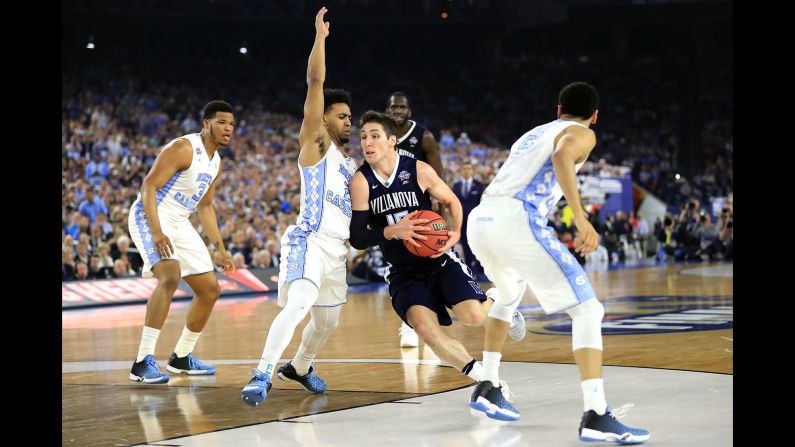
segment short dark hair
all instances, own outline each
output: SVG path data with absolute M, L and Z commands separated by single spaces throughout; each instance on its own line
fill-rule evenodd
M 341 103 L 347 104 L 350 109 L 351 107 L 351 97 L 350 93 L 344 90 L 340 89 L 324 89 L 323 93 L 324 95 L 324 113 L 327 113 L 334 104 Z
M 364 113 L 360 119 L 360 128 L 363 128 L 364 124 L 372 122 L 381 124 L 387 137 L 388 138 L 396 134 L 398 126 L 394 119 L 389 116 L 389 115 L 372 110 L 369 110 Z
M 234 113 L 232 106 L 228 102 L 221 100 L 213 100 L 206 104 L 203 110 L 203 120 L 208 120 L 214 118 L 217 112 L 221 112 Z
M 396 91 L 389 95 L 388 100 L 388 105 L 390 100 L 394 97 L 402 97 L 406 99 L 406 103 L 410 108 L 410 102 L 407 94 L 401 91 Z
M 560 92 L 559 97 L 559 105 L 561 105 L 561 114 L 564 114 L 585 119 L 590 118 L 598 107 L 599 103 L 599 96 L 597 90 L 590 84 L 583 82 L 573 82 L 564 87 Z

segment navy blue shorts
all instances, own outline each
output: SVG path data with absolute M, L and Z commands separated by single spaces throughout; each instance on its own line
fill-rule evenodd
M 408 324 L 406 313 L 412 305 L 422 305 L 434 311 L 441 326 L 448 326 L 453 323 L 446 309 L 466 300 L 473 299 L 484 302 L 487 298 L 477 282 L 472 276 L 468 267 L 457 259 L 449 258 L 442 266 L 429 272 L 407 271 L 407 270 L 392 272 L 388 275 L 389 291 L 392 298 L 392 306 L 399 317 Z

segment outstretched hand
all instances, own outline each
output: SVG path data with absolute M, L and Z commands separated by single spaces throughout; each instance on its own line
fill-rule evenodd
M 326 7 L 322 7 L 318 12 L 316 16 L 315 22 L 316 32 L 317 36 L 325 38 L 329 35 L 330 22 L 324 22 L 324 14 L 328 11 Z

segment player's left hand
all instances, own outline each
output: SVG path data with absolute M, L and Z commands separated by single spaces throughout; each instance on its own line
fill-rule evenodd
M 223 273 L 229 274 L 236 270 L 231 254 L 222 248 L 217 251 L 217 255 L 219 262 L 223 267 Z
M 442 247 L 437 250 L 437 254 L 430 256 L 430 258 L 436 258 L 441 256 L 458 242 L 460 238 L 460 232 L 458 231 L 448 230 L 448 239 L 446 244 Z

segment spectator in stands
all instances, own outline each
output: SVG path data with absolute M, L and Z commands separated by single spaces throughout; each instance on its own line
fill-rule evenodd
M 636 229 L 638 240 L 640 241 L 641 253 L 641 258 L 645 258 L 647 251 L 647 240 L 650 234 L 650 230 L 648 221 L 644 218 L 642 212 L 638 210 L 637 217 L 637 229 Z
M 78 209 L 81 214 L 88 217 L 91 224 L 95 223 L 97 213 L 109 213 L 106 205 L 102 200 L 102 199 L 95 195 L 95 189 L 90 187 L 86 189 L 86 198 L 79 204 Z
M 462 164 L 462 179 L 454 183 L 452 190 L 458 198 L 462 205 L 463 211 L 463 224 L 461 230 L 460 245 L 461 243 L 464 253 L 464 259 L 467 265 L 472 271 L 476 278 L 483 273 L 483 269 L 469 247 L 466 235 L 467 227 L 467 219 L 471 211 L 479 204 L 484 188 L 483 184 L 474 178 L 474 168 L 472 162 L 466 162 Z
M 87 263 L 81 261 L 77 261 L 76 265 L 76 269 L 74 279 L 77 280 L 84 280 L 89 279 L 89 271 Z

